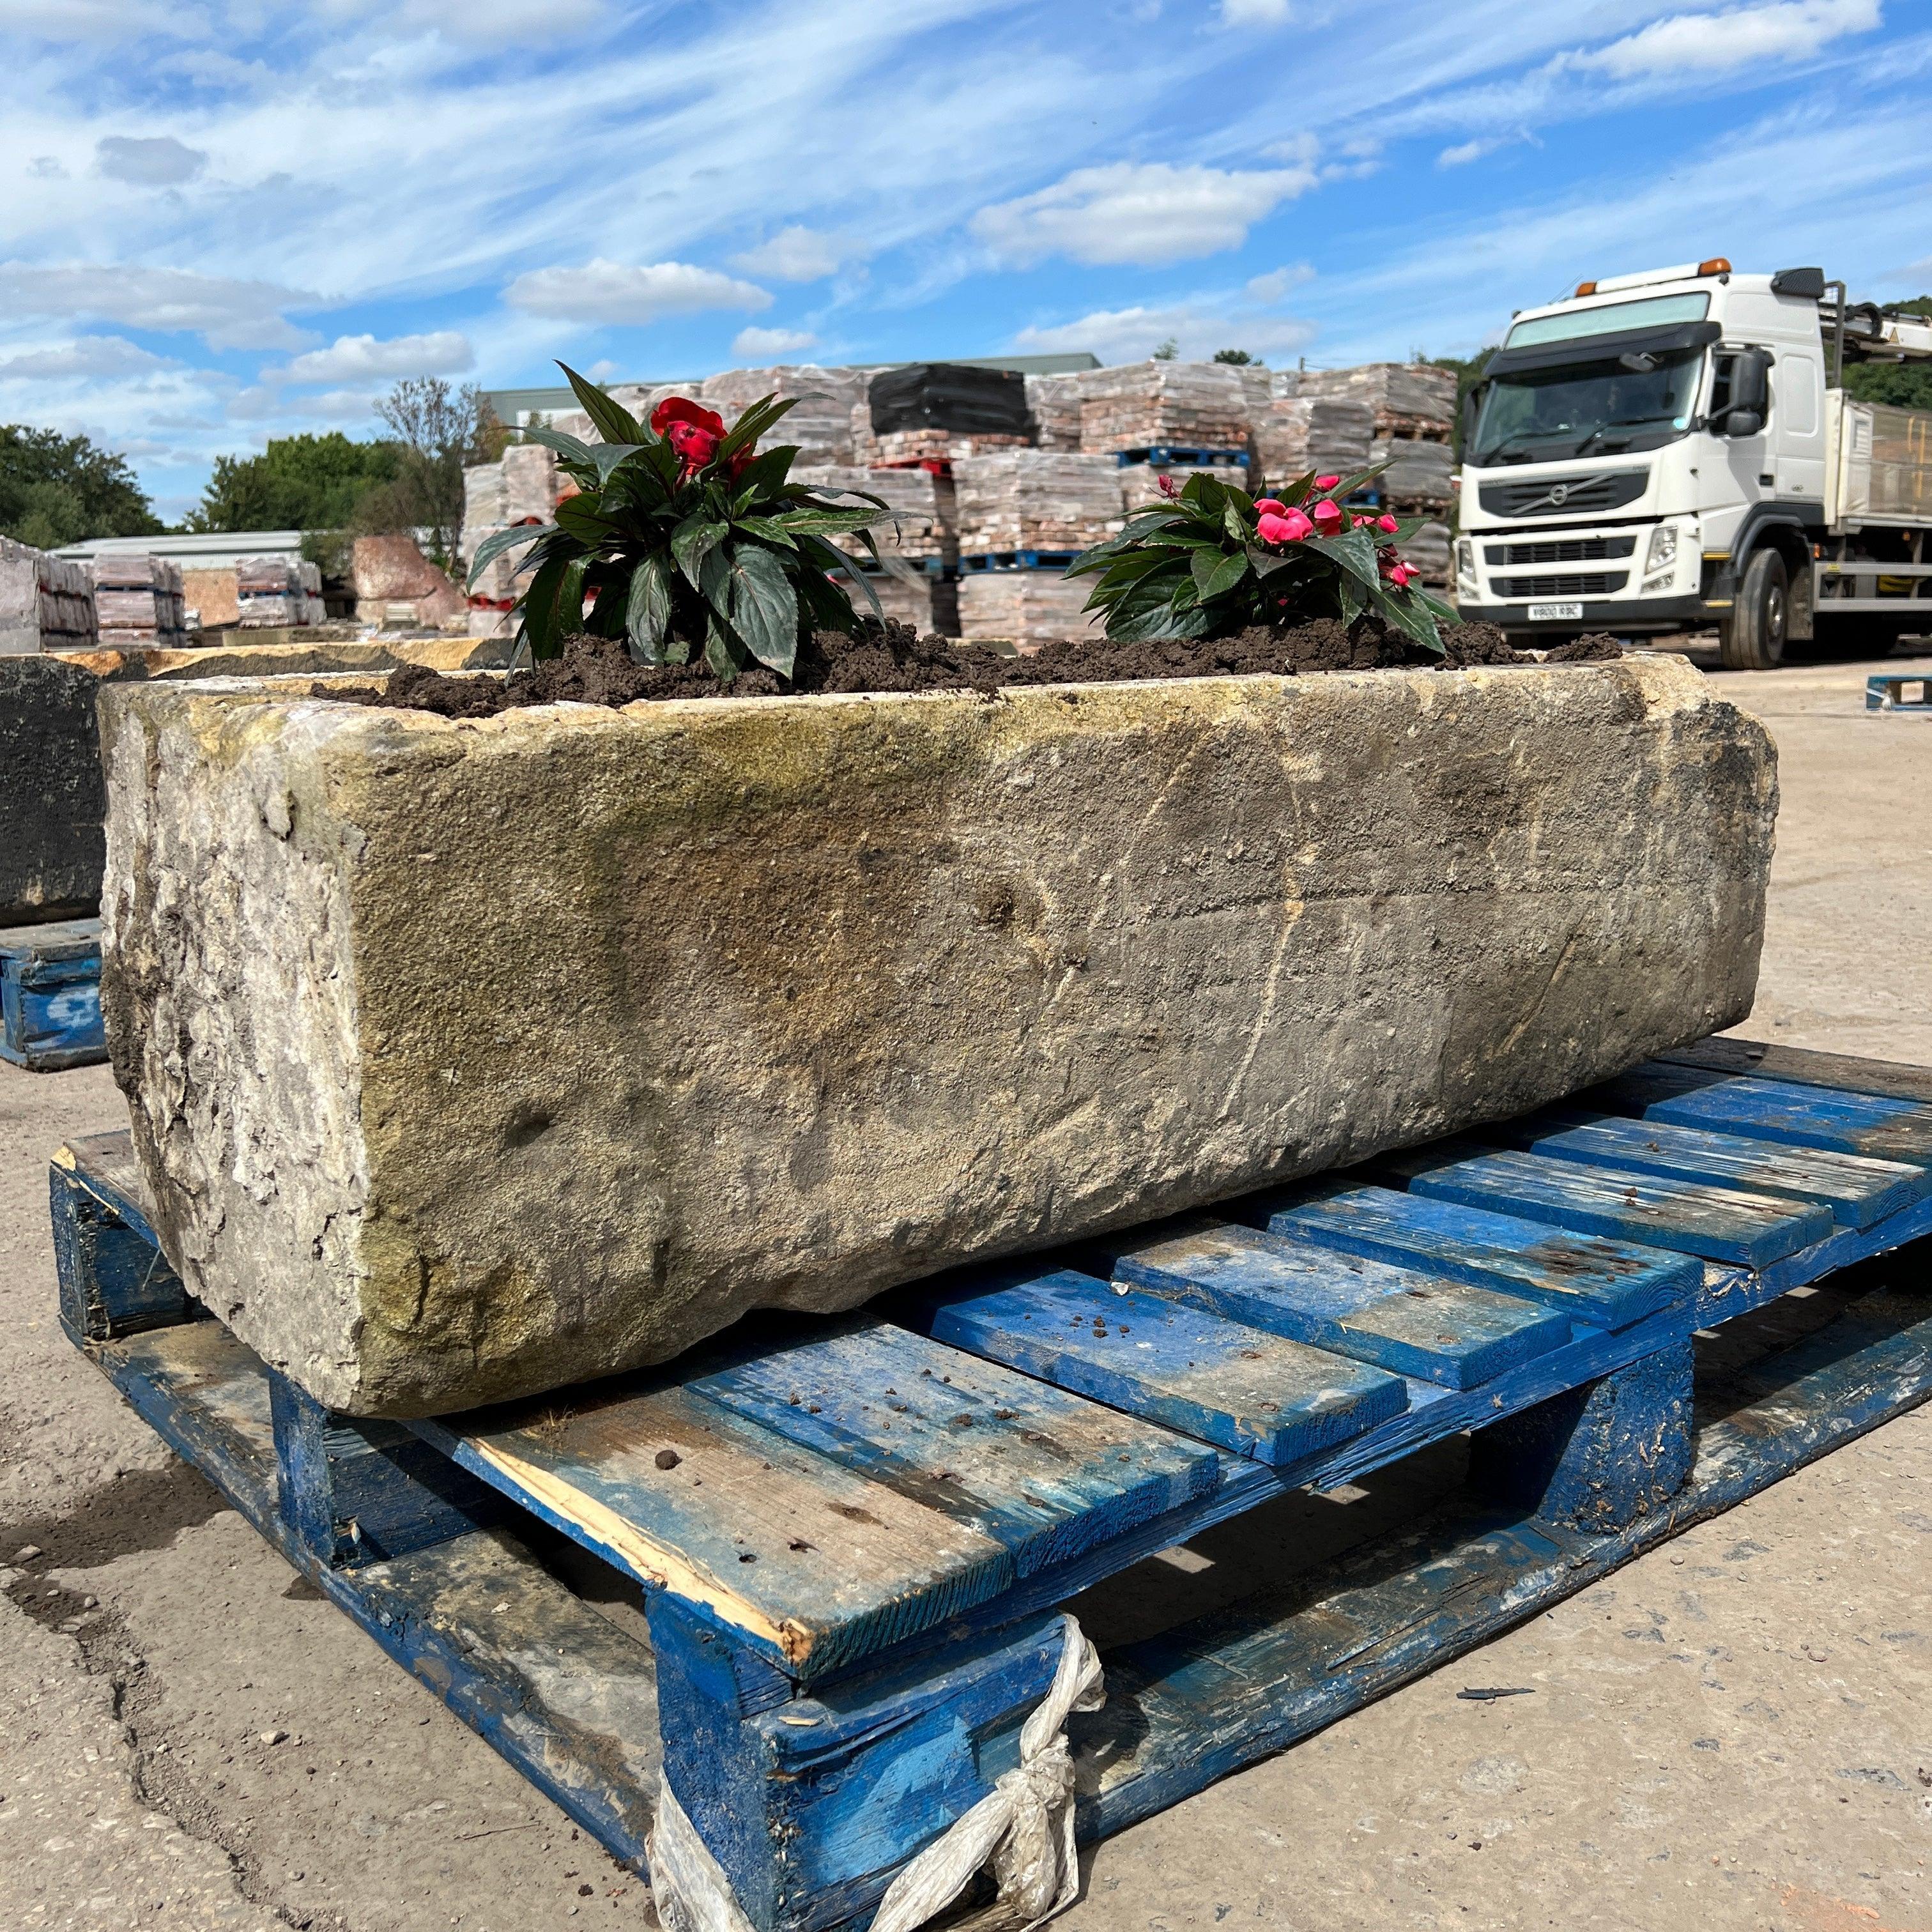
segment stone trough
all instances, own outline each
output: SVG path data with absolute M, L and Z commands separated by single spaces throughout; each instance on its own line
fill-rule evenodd
M 335 1408 L 405 1417 L 526 1394 L 672 1355 L 756 1306 L 833 1311 L 935 1270 L 1198 1205 L 1536 1106 L 1744 1017 L 1753 1002 L 1777 792 L 1768 736 L 1680 658 L 1648 656 L 1601 665 L 1204 680 L 964 693 L 535 707 L 463 722 L 218 684 L 112 687 L 101 705 L 110 797 L 104 999 L 111 1046 L 166 1252 L 194 1293 L 262 1355 Z

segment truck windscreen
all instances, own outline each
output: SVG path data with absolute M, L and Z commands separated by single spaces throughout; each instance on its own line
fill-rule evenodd
M 1704 356 L 1701 349 L 1670 354 L 1630 353 L 1499 374 L 1488 381 L 1472 442 L 1470 459 L 1477 466 L 1657 448 L 1686 433 L 1690 424 Z

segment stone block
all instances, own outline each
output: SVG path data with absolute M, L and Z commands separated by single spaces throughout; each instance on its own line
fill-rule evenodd
M 938 1270 L 1173 1213 L 1536 1106 L 1742 1018 L 1754 993 L 1777 793 L 1768 736 L 1682 659 L 1660 655 L 1594 665 L 1181 680 L 1010 691 L 528 708 L 469 722 L 209 685 L 123 684 L 102 694 L 110 805 L 104 1004 L 166 1253 L 194 1293 L 270 1362 L 332 1408 L 401 1417 L 520 1395 L 671 1356 L 758 1305 L 832 1311 Z
M 0 926 L 92 914 L 100 895 L 104 796 L 95 717 L 96 678 L 87 670 L 49 655 L 0 656 Z

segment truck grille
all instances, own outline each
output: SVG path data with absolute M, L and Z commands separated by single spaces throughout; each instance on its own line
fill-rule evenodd
M 1636 540 L 1634 533 L 1612 537 L 1494 544 L 1486 545 L 1484 558 L 1489 566 L 1540 566 L 1629 557 L 1634 554 Z
M 1622 590 L 1629 581 L 1628 572 L 1544 577 L 1506 577 L 1492 579 L 1492 592 L 1507 600 L 1528 600 L 1608 596 Z
M 1570 515 L 1614 509 L 1630 503 L 1642 495 L 1648 484 L 1648 468 L 1484 483 L 1478 489 L 1480 507 L 1490 514 L 1511 516 Z

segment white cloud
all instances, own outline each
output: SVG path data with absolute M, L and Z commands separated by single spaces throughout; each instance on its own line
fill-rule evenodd
M 1594 51 L 1562 57 L 1574 68 L 1606 74 L 1618 81 L 1679 75 L 1688 70 L 1720 71 L 1809 56 L 1839 36 L 1871 30 L 1881 23 L 1880 0 L 1768 0 L 1770 3 L 1670 16 Z
M 1510 143 L 1510 136 L 1478 136 L 1441 150 L 1436 160 L 1438 169 L 1450 169 L 1470 164 Z
M 204 152 L 189 147 L 170 135 L 147 137 L 108 136 L 98 142 L 96 164 L 100 173 L 110 178 L 136 184 L 175 185 L 194 178 L 204 170 L 208 158 Z
M 812 332 L 778 328 L 749 326 L 740 331 L 731 342 L 731 355 L 755 363 L 784 354 L 815 347 L 820 338 Z
M 120 376 L 179 366 L 120 337 L 94 335 L 53 348 L 28 351 L 0 359 L 0 380 L 14 380 Z
M 1243 348 L 1262 358 L 1294 354 L 1305 348 L 1315 334 L 1313 326 L 1298 318 L 1256 314 L 1235 300 L 1202 297 L 1163 305 L 1135 305 L 1118 309 L 1096 310 L 1066 324 L 1025 326 L 1013 337 L 1014 348 L 1027 352 L 1089 350 L 1105 362 L 1133 362 L 1148 358 L 1161 343 L 1172 338 L 1183 359 L 1203 361 L 1222 348 Z
M 811 281 L 830 276 L 842 264 L 863 252 L 859 245 L 848 238 L 794 224 L 784 227 L 757 246 L 731 258 L 732 266 L 748 274 L 790 282 Z
M 1292 0 L 1220 0 L 1220 10 L 1222 23 L 1226 27 L 1276 27 L 1286 23 L 1293 12 Z
M 518 274 L 504 292 L 506 304 L 527 312 L 591 325 L 646 323 L 665 316 L 719 309 L 758 310 L 770 306 L 773 298 L 764 289 L 715 271 L 674 261 L 629 267 L 598 257 L 582 268 L 553 267 Z
M 1316 272 L 1306 263 L 1286 266 L 1252 278 L 1245 285 L 1244 293 L 1250 302 L 1264 306 L 1273 306 L 1282 302 L 1290 291 L 1315 279 Z
M 161 332 L 197 332 L 214 349 L 299 347 L 305 338 L 281 313 L 286 306 L 304 299 L 295 291 L 264 283 L 202 275 L 184 270 L 79 263 L 44 266 L 14 260 L 0 264 L 0 312 L 76 319 L 87 317 Z
M 972 219 L 971 230 L 1004 262 L 1024 266 L 1057 254 L 1090 265 L 1158 266 L 1241 246 L 1252 224 L 1314 184 L 1317 170 L 1306 164 L 1264 171 L 1236 171 L 1160 163 L 1120 162 L 1076 170 L 1048 188 L 983 209 Z
M 582 33 L 603 22 L 608 11 L 603 0 L 548 0 L 542 8 L 532 8 L 524 0 L 325 0 L 318 11 L 359 22 L 371 13 L 380 14 L 385 24 L 412 32 L 434 34 L 448 40 L 493 44 L 546 40 Z
M 470 340 L 459 332 L 442 331 L 382 340 L 370 334 L 340 336 L 331 346 L 296 356 L 284 369 L 268 373 L 268 380 L 299 384 L 344 382 L 427 375 L 448 375 L 469 369 L 476 360 Z

